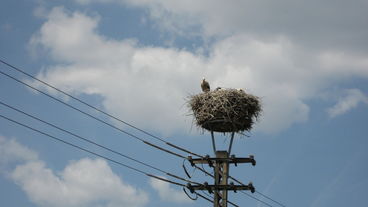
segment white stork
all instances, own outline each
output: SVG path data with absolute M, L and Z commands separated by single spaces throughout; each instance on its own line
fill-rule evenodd
M 209 84 L 205 79 L 204 77 L 201 84 L 202 91 L 205 92 L 209 92 L 210 90 L 210 85 Z

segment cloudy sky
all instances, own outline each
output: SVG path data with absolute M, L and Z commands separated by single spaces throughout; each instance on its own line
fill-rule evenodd
M 201 154 L 212 154 L 209 133 L 203 133 L 194 126 L 186 104 L 188 96 L 199 93 L 201 78 L 206 77 L 212 87 L 240 88 L 261 98 L 263 105 L 262 116 L 247 137 L 237 137 L 233 151 L 240 158 L 254 153 L 258 166 L 243 165 L 231 168 L 231 174 L 246 183 L 252 181 L 257 190 L 288 206 L 322 207 L 331 206 L 363 206 L 368 202 L 366 186 L 368 182 L 367 148 L 368 94 L 368 0 L 338 1 L 327 0 L 321 1 L 247 1 L 233 0 L 229 1 L 205 0 L 198 1 L 138 0 L 60 0 L 56 1 L 36 0 L 3 0 L 0 9 L 0 59 L 9 63 L 107 112 L 169 141 Z M 43 207 L 80 206 L 104 207 L 127 206 L 205 206 L 210 204 L 205 200 L 190 201 L 180 187 L 169 185 L 66 145 L 57 142 L 0 118 L 0 205 Z M 58 103 L 2 75 L 0 79 L 0 101 L 106 146 L 166 171 L 185 177 L 182 167 L 183 160 L 159 151 Z M 152 174 L 163 176 L 161 173 L 77 140 L 70 136 L 14 111 L 2 104 L 1 114 L 98 153 Z M 152 138 L 121 124 L 78 103 L 11 69 L 0 63 L 0 70 L 67 102 L 137 136 L 161 145 Z M 230 193 L 230 200 L 241 206 L 266 206 L 241 193 Z M 195 181 L 203 182 L 212 180 L 187 166 Z M 225 149 L 230 140 L 218 133 L 216 139 L 220 149 Z M 256 198 L 278 206 L 256 193 Z

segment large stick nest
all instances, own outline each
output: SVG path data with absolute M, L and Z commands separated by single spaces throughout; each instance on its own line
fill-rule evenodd
M 198 126 L 210 131 L 221 132 L 237 132 L 250 131 L 254 122 L 255 122 L 260 115 L 261 111 L 261 104 L 259 98 L 253 95 L 245 93 L 243 90 L 229 89 L 221 89 L 213 91 L 206 92 L 195 95 L 189 97 L 188 105 L 192 111 Z

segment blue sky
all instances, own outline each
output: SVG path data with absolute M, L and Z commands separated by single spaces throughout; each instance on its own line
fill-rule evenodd
M 205 76 L 212 87 L 241 88 L 262 98 L 263 114 L 248 137 L 236 137 L 233 153 L 240 157 L 255 155 L 257 166 L 243 165 L 231 168 L 231 175 L 246 183 L 252 181 L 257 190 L 288 206 L 324 207 L 329 206 L 364 206 L 367 202 L 368 167 L 366 163 L 368 156 L 367 124 L 368 110 L 368 1 L 348 1 L 219 1 L 69 0 L 50 1 L 40 0 L 3 0 L 0 9 L 0 58 L 61 89 L 168 141 L 198 153 L 213 155 L 209 133 L 203 133 L 193 125 L 186 106 L 187 96 L 200 92 L 200 81 Z M 119 206 L 209 206 L 209 202 L 199 199 L 194 202 L 187 199 L 181 188 L 156 181 L 135 172 L 60 143 L 0 118 L 0 206 L 33 206 L 37 207 L 82 206 L 110 207 Z M 156 150 L 68 108 L 2 75 L 0 79 L 0 101 L 6 103 L 73 132 L 164 170 L 186 177 L 181 167 L 183 160 Z M 85 143 L 1 105 L 1 114 L 152 174 L 163 175 L 151 169 L 112 154 Z M 49 89 L 2 64 L 0 70 L 24 81 L 112 124 L 158 145 L 162 143 L 119 123 Z M 230 193 L 230 200 L 241 206 L 266 206 L 261 203 L 240 193 Z M 230 139 L 217 134 L 217 142 L 219 149 L 225 149 Z M 193 180 L 201 182 L 212 180 L 195 170 Z M 277 206 L 259 195 L 254 194 L 260 199 Z

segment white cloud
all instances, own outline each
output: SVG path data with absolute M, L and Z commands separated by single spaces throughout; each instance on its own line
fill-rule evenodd
M 7 139 L 4 137 L 0 136 L 0 166 L 4 166 L 8 164 L 15 163 L 30 161 L 37 160 L 38 158 L 38 154 L 24 146 L 19 144 L 15 139 Z
M 339 51 L 326 51 L 320 55 L 320 59 L 321 63 L 325 70 L 330 70 L 331 73 L 336 72 L 340 73 L 344 73 L 346 75 L 355 75 L 359 76 L 368 77 L 368 56 L 361 55 L 347 54 L 343 52 Z
M 347 1 L 341 1 L 337 2 L 333 0 L 317 1 L 300 1 L 296 2 L 291 0 L 270 1 L 232 0 L 228 1 L 214 0 L 203 0 L 199 1 L 193 0 L 180 1 L 164 0 L 74 0 L 80 3 L 116 3 L 141 8 L 148 12 L 151 19 L 162 29 L 184 35 L 197 34 L 199 33 L 205 37 L 216 37 L 229 36 L 240 33 L 247 34 L 252 34 L 258 37 L 271 37 L 281 34 L 287 36 L 291 39 L 301 42 L 308 47 L 312 46 L 319 48 L 327 47 L 338 48 L 358 48 L 367 51 L 365 45 L 368 28 L 364 20 L 368 18 L 366 1 L 362 0 L 355 1 L 353 5 Z
M 55 172 L 51 169 L 46 167 L 45 163 L 38 158 L 35 152 L 20 144 L 16 141 L 0 137 L 0 165 L 7 165 L 11 162 L 17 161 L 17 165 L 15 169 L 10 170 L 8 177 L 18 184 L 27 195 L 32 202 L 41 207 L 62 207 L 66 206 L 73 207 L 112 207 L 125 206 L 138 207 L 146 205 L 148 201 L 148 196 L 145 192 L 125 183 L 115 174 L 104 160 L 98 159 L 94 160 L 87 158 L 72 162 L 61 172 Z
M 117 175 L 113 173 L 111 169 L 106 162 L 100 159 L 93 160 L 86 158 L 69 164 L 62 172 L 56 174 L 53 170 L 47 168 L 42 161 L 37 161 L 29 162 L 25 164 L 17 166 L 11 175 L 13 180 L 24 190 L 32 202 L 40 206 L 54 207 L 71 206 L 69 207 L 96 206 L 116 207 L 121 206 L 136 206 L 134 207 L 144 206 L 148 200 L 147 194 L 123 182 Z
M 305 101 L 316 96 L 322 90 L 345 78 L 366 75 L 366 56 L 343 56 L 339 61 L 338 66 L 331 64 L 331 55 L 325 54 L 341 54 L 341 52 L 332 50 L 319 52 L 302 49 L 299 45 L 284 36 L 279 36 L 262 40 L 254 36 L 241 34 L 228 37 L 213 44 L 208 56 L 174 48 L 146 47 L 139 46 L 132 40 L 116 40 L 110 39 L 98 33 L 97 29 L 99 17 L 91 17 L 79 12 L 69 13 L 61 8 L 54 8 L 39 31 L 31 40 L 32 44 L 46 49 L 51 53 L 54 60 L 61 63 L 50 67 L 37 76 L 42 79 L 74 94 L 95 94 L 104 97 L 103 104 L 107 111 L 146 129 L 167 133 L 182 131 L 190 131 L 191 119 L 185 116 L 187 112 L 184 99 L 190 94 L 199 92 L 199 82 L 204 75 L 213 86 L 244 88 L 248 91 L 262 97 L 264 105 L 264 112 L 257 129 L 265 132 L 272 133 L 288 128 L 293 124 L 308 120 L 309 108 Z M 350 70 L 349 66 L 356 61 L 361 63 L 354 65 L 355 70 Z
M 344 91 L 344 97 L 341 97 L 336 104 L 327 110 L 328 113 L 331 118 L 344 114 L 356 107 L 357 107 L 359 103 L 363 103 L 368 104 L 368 96 L 363 93 L 358 89 L 349 89 Z
M 191 201 L 185 194 L 183 191 L 176 190 L 170 187 L 169 183 L 156 179 L 151 178 L 150 180 L 150 184 L 158 193 L 161 199 L 164 201 L 172 202 L 177 203 L 190 203 Z

